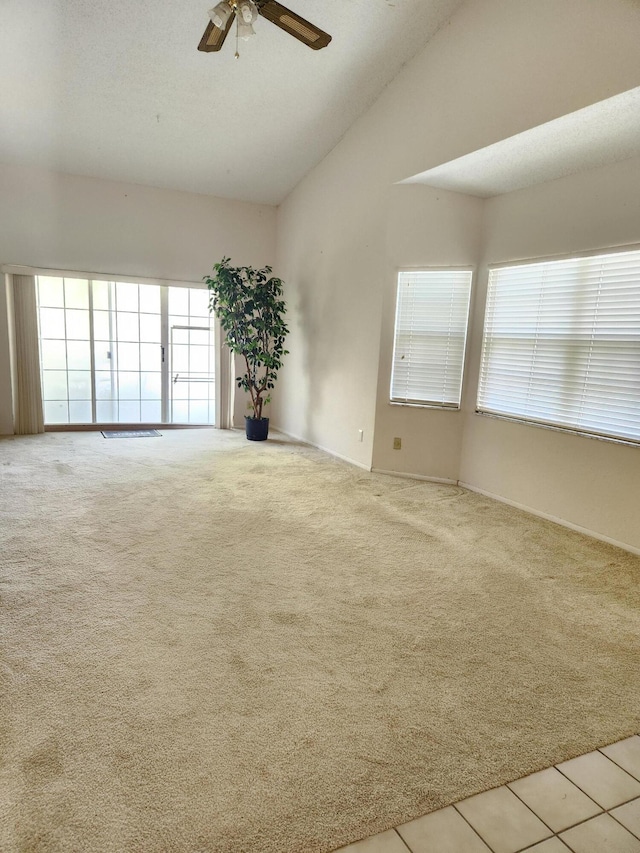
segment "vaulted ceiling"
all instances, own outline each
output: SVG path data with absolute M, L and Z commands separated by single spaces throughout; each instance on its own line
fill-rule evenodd
M 331 45 L 315 52 L 260 17 L 255 25 L 256 37 L 240 44 L 240 58 L 235 60 L 235 38 L 230 36 L 220 53 L 201 53 L 196 48 L 208 21 L 209 0 L 2 0 L 0 59 L 3 93 L 0 103 L 0 161 L 47 168 L 53 170 L 273 204 L 279 203 L 312 167 L 324 157 L 400 69 L 452 15 L 462 0 L 286 0 L 291 8 L 332 35 Z

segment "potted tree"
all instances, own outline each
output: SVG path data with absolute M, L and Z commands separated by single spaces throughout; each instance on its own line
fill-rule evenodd
M 244 359 L 245 372 L 236 378 L 237 384 L 251 396 L 248 406 L 253 413 L 245 418 L 246 435 L 249 440 L 260 441 L 267 439 L 269 418 L 263 416 L 263 406 L 268 403 L 284 356 L 289 352 L 283 348 L 288 329 L 283 319 L 287 307 L 282 299 L 283 281 L 271 275 L 272 269 L 269 265 L 257 270 L 247 266 L 232 267 L 229 258 L 224 258 L 214 265 L 212 275 L 203 277 L 210 291 L 209 310 L 216 315 L 226 336 L 226 344 L 235 355 Z

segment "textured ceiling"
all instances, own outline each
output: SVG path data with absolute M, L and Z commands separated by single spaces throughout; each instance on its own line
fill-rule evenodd
M 235 40 L 229 37 L 220 54 L 204 54 L 196 49 L 206 25 L 212 0 L 1 0 L 0 69 L 4 89 L 0 104 L 0 161 L 42 167 L 73 174 L 94 176 L 273 204 L 279 203 L 305 174 L 330 151 L 353 122 L 461 4 L 461 0 L 285 0 L 287 5 L 334 36 L 328 48 L 314 52 L 261 17 L 256 23 L 256 37 L 240 44 L 240 60 L 234 60 Z
M 493 144 L 487 147 L 440 165 L 407 179 L 400 183 L 419 183 L 482 197 L 491 197 L 640 155 L 640 88 L 635 88 Z

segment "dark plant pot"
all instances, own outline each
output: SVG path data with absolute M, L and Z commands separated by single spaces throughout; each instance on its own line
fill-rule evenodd
M 262 441 L 267 440 L 269 423 L 269 418 L 263 418 L 257 419 L 249 416 L 245 416 L 246 439 L 253 441 Z

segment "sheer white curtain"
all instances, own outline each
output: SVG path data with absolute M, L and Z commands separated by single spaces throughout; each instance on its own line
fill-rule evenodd
M 17 435 L 44 433 L 44 425 L 39 352 L 36 282 L 34 276 L 13 274 L 13 292 L 15 347 L 15 374 L 16 378 L 15 401 L 15 423 L 14 428 Z

